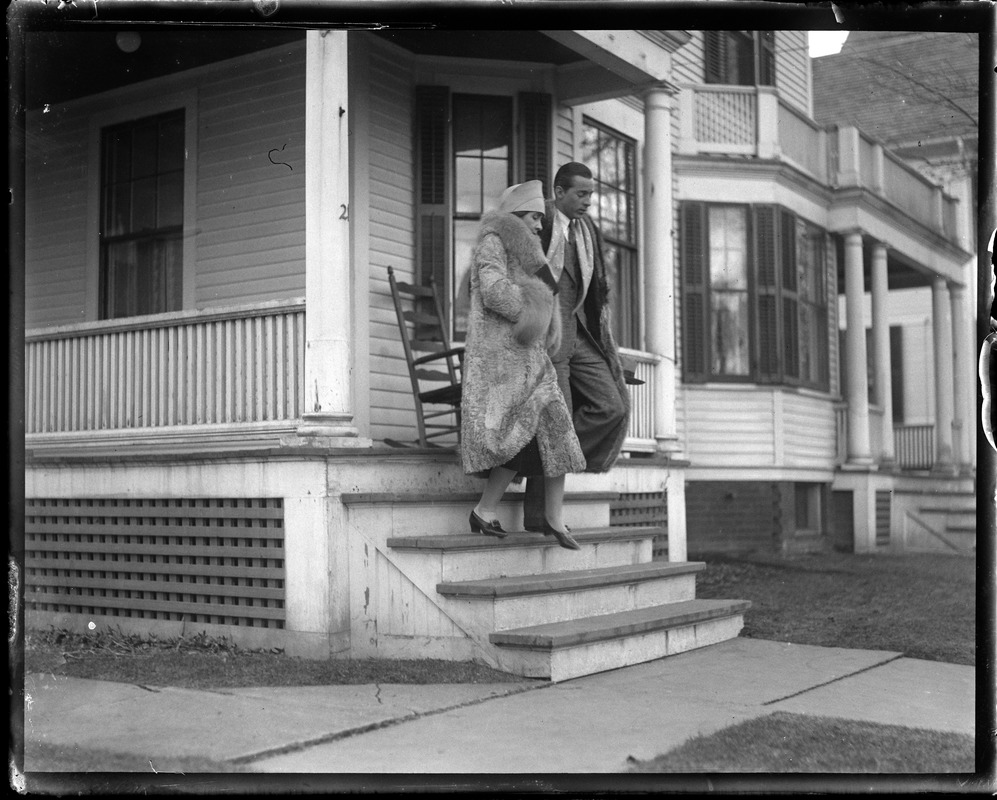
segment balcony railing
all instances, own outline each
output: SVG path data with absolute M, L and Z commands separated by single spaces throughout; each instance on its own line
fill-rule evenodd
M 917 470 L 929 470 L 934 464 L 935 430 L 934 424 L 894 424 L 893 429 L 895 463 L 902 469 Z M 847 404 L 839 404 L 836 408 L 837 453 L 836 462 L 839 466 L 847 461 L 848 424 L 847 417 Z M 881 436 L 881 415 L 874 413 L 870 408 L 870 442 L 874 458 L 879 458 L 881 454 L 878 444 Z
M 875 193 L 921 224 L 953 241 L 957 238 L 957 199 L 946 195 L 943 190 L 907 164 L 884 149 L 878 142 L 851 126 L 821 126 L 798 110 L 780 100 L 772 88 L 716 85 L 690 85 L 682 88 L 679 95 L 680 125 L 677 149 L 680 154 L 713 154 L 746 155 L 786 162 L 820 182 L 837 188 L 858 187 Z
M 624 442 L 623 449 L 629 452 L 654 452 L 656 448 L 654 410 L 655 406 L 655 385 L 654 374 L 658 358 L 650 353 L 620 348 L 621 355 L 632 357 L 636 363 L 635 378 L 645 381 L 643 385 L 628 385 L 631 401 L 631 416 L 627 437 Z
M 82 324 L 32 331 L 26 335 L 25 372 L 26 397 L 25 434 L 131 429 L 208 424 L 250 423 L 296 419 L 301 416 L 304 374 L 304 302 L 296 301 L 210 311 L 186 312 Z

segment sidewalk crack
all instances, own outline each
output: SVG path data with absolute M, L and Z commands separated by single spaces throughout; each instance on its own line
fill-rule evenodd
M 892 662 L 899 659 L 904 658 L 904 654 L 898 654 L 879 662 L 855 671 L 806 688 L 779 698 L 763 702 L 761 706 L 768 706 L 805 694 L 814 690 L 866 672 Z

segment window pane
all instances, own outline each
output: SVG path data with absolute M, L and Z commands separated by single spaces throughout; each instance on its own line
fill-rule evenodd
M 112 185 L 106 192 L 105 203 L 105 216 L 103 228 L 104 236 L 117 236 L 128 232 L 131 228 L 130 212 L 131 204 L 131 183 Z
M 158 161 L 158 125 L 143 125 L 134 130 L 134 145 L 132 155 L 132 177 L 142 177 L 156 174 Z
M 509 184 L 509 165 L 507 160 L 495 160 L 487 159 L 482 162 L 483 176 L 483 186 L 482 209 L 487 210 L 497 208 L 502 193 Z
M 745 209 L 736 207 L 710 207 L 709 212 L 710 270 L 711 286 L 716 289 L 747 289 L 747 258 L 746 213 Z
M 747 293 L 739 292 L 712 292 L 711 297 L 711 331 L 712 373 L 719 376 L 732 375 L 746 376 L 749 372 L 748 349 L 748 302 Z
M 182 117 L 175 117 L 166 121 L 160 126 L 159 153 L 159 161 L 158 172 L 182 171 L 185 157 L 184 138 L 184 122 Z
M 454 97 L 453 104 L 453 147 L 455 156 L 481 156 L 481 118 L 479 104 L 472 99 L 465 97 Z
M 157 190 L 157 181 L 155 177 L 136 180 L 133 184 L 133 205 L 132 232 L 139 232 L 152 230 L 156 228 Z
M 454 225 L 454 264 L 455 264 L 452 302 L 454 325 L 454 341 L 463 341 L 466 336 L 469 305 L 469 275 L 474 247 L 477 239 L 479 224 L 477 220 L 473 221 L 455 220 Z
M 456 214 L 482 214 L 481 185 L 481 161 L 476 158 L 456 158 L 455 163 L 456 201 Z
M 131 136 L 129 131 L 120 129 L 107 132 L 105 140 L 104 155 L 105 181 L 109 184 L 128 180 L 131 176 Z
M 157 227 L 162 228 L 181 225 L 183 221 L 183 178 L 182 173 L 171 173 L 160 177 L 158 192 L 158 222 Z

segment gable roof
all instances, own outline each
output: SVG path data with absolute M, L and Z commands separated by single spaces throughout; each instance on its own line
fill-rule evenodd
M 852 124 L 891 147 L 943 140 L 976 140 L 978 125 L 979 62 L 979 37 L 975 34 L 960 32 L 922 32 L 852 31 L 848 36 L 840 53 L 812 59 L 814 118 L 822 124 Z

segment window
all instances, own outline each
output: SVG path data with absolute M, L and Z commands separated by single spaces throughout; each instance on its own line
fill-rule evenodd
M 820 533 L 823 529 L 824 488 L 823 484 L 807 483 L 795 483 L 795 529 L 797 533 Z
M 550 190 L 551 100 L 549 95 L 525 92 L 514 96 L 452 94 L 447 86 L 417 86 L 415 111 L 417 280 L 426 285 L 434 280 L 451 319 L 452 338 L 456 341 L 464 340 L 469 299 L 468 270 L 482 215 L 496 207 L 502 191 L 510 184 L 539 178 Z
M 101 140 L 100 295 L 100 317 L 104 319 L 173 311 L 182 308 L 183 193 L 184 161 L 184 114 L 181 110 L 103 128 Z
M 639 286 L 636 217 L 636 149 L 635 142 L 585 119 L 582 129 L 582 161 L 592 170 L 595 186 L 593 202 L 590 212 L 604 236 L 604 254 L 614 326 L 614 334 L 620 347 L 640 348 Z
M 775 85 L 775 31 L 704 31 L 705 62 L 705 83 L 739 85 Z
M 683 294 L 683 366 L 685 381 L 749 381 L 794 384 L 825 390 L 829 389 L 827 276 L 829 252 L 827 233 L 785 209 L 764 205 L 757 206 L 687 202 L 681 205 L 680 251 Z
M 512 98 L 508 97 L 455 94 L 452 99 L 453 141 L 454 208 L 452 230 L 454 258 L 452 296 L 455 339 L 461 340 L 465 338 L 469 298 L 468 271 L 483 212 L 496 208 L 502 192 L 511 182 L 512 132 Z

